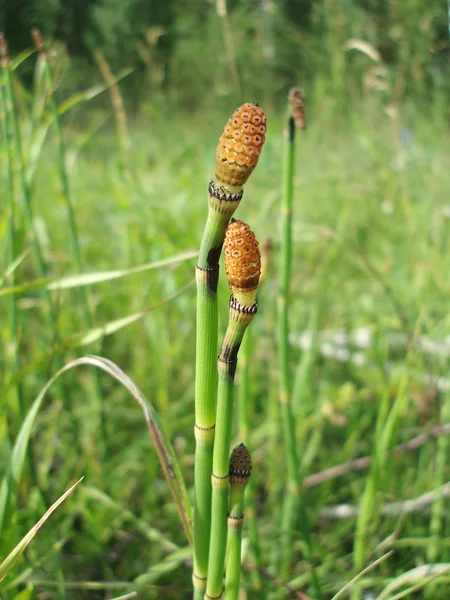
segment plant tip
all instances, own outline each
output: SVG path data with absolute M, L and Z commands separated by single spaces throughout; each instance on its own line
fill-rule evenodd
M 219 141 L 216 151 L 216 179 L 228 186 L 243 186 L 257 164 L 265 140 L 266 126 L 266 118 L 263 110 L 257 104 L 247 103 L 237 109 L 230 118 Z
M 261 271 L 261 256 L 258 243 L 254 234 L 248 225 L 242 221 L 236 220 L 228 225 L 225 235 L 224 247 L 225 255 L 225 265 L 226 275 L 233 295 L 240 305 L 245 306 L 250 306 L 254 304 Z
M 229 470 L 230 474 L 230 486 L 245 487 L 248 483 L 252 470 L 251 456 L 247 447 L 242 443 L 233 449 L 230 458 L 230 466 Z

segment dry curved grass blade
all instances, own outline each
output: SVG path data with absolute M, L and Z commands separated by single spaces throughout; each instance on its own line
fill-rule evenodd
M 70 495 L 83 479 L 82 477 L 62 495 L 45 513 L 42 517 L 26 535 L 22 539 L 15 547 L 0 565 L 0 582 L 4 580 L 4 579 L 17 563 L 23 553 L 34 538 L 39 530 L 44 524 L 50 516 L 66 498 Z
M 393 600 L 394 598 L 399 599 L 405 596 L 406 593 L 415 591 L 441 576 L 448 573 L 450 570 L 450 563 L 437 563 L 433 564 L 423 565 L 410 570 L 404 573 L 389 583 L 376 598 L 376 600 Z M 405 590 L 395 596 L 391 594 L 401 587 L 412 583 L 416 583 L 409 590 Z
M 186 488 L 179 464 L 172 446 L 161 426 L 154 410 L 141 391 L 129 377 L 113 362 L 102 357 L 92 355 L 77 359 L 69 363 L 73 366 L 85 364 L 98 367 L 109 374 L 123 385 L 132 395 L 142 408 L 148 428 L 154 442 L 157 453 L 178 512 L 189 543 L 192 544 L 192 513 Z
M 394 551 L 390 551 L 379 558 L 372 563 L 363 570 L 351 580 L 334 596 L 333 596 L 332 600 L 337 600 L 348 590 L 360 579 L 368 572 L 375 568 L 379 564 L 388 558 Z
M 192 512 L 183 477 L 173 448 L 162 428 L 152 406 L 132 380 L 112 361 L 98 356 L 86 356 L 71 361 L 58 371 L 44 386 L 28 412 L 20 431 L 11 455 L 10 465 L 0 487 L 0 531 L 2 531 L 10 515 L 8 509 L 11 503 L 11 499 L 16 490 L 22 471 L 31 431 L 36 417 L 46 393 L 52 384 L 65 372 L 77 366 L 88 365 L 100 368 L 118 381 L 127 389 L 142 408 L 147 425 L 155 445 L 156 450 L 189 543 L 192 544 Z

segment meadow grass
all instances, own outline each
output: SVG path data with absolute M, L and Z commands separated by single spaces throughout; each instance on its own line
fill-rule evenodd
M 448 419 L 447 373 L 450 324 L 447 314 L 450 217 L 450 145 L 441 112 L 404 106 L 392 117 L 370 98 L 344 113 L 327 98 L 316 97 L 308 115 L 308 128 L 297 142 L 294 188 L 292 277 L 290 295 L 290 372 L 293 407 L 297 415 L 297 437 L 301 441 L 300 470 L 306 476 L 357 457 L 373 456 L 369 470 L 353 471 L 306 489 L 316 570 L 324 596 L 332 598 L 353 576 L 392 549 L 393 553 L 360 578 L 353 594 L 359 598 L 364 588 L 385 598 L 441 572 L 432 584 L 435 599 L 447 599 L 448 525 L 443 517 L 449 500 L 438 495 L 408 511 L 385 513 L 389 503 L 418 498 L 447 482 L 448 443 L 431 439 L 414 451 L 394 455 L 392 447 Z M 82 482 L 41 531 L 3 585 L 2 600 L 34 598 L 40 589 L 53 598 L 113 598 L 137 589 L 147 598 L 191 597 L 191 554 L 141 412 L 121 387 L 101 373 L 104 432 L 95 400 L 99 387 L 88 365 L 70 374 L 46 395 L 39 412 L 32 439 L 37 485 L 25 467 L 8 509 L 7 530 L 2 531 L 1 554 L 5 556 L 47 510 L 39 489 L 54 501 L 82 475 Z M 16 263 L 11 268 L 7 194 L 0 217 L 3 234 L 2 363 L 2 403 L 11 419 L 2 419 L 2 472 L 6 472 L 20 425 L 16 393 L 18 383 L 25 412 L 58 365 L 92 350 L 118 364 L 149 398 L 173 446 L 190 491 L 193 483 L 193 426 L 195 307 L 194 256 L 176 263 L 90 286 L 91 322 L 87 322 L 81 287 L 47 291 L 43 284 L 27 285 L 40 279 L 27 216 L 29 199 L 33 205 L 34 229 L 49 279 L 79 273 L 58 162 L 62 146 L 50 125 L 31 186 L 22 180 L 16 157 L 14 177 Z M 218 127 L 242 98 L 230 98 L 229 110 L 191 116 L 161 109 L 156 118 L 129 119 L 130 176 L 120 169 L 121 154 L 111 114 L 84 105 L 62 121 L 66 168 L 84 273 L 124 270 L 198 249 L 207 210 L 203 192 L 213 171 Z M 299 522 L 293 526 L 291 567 L 283 583 L 270 570 L 271 556 L 279 540 L 280 506 L 286 484 L 285 447 L 277 404 L 276 320 L 283 130 L 282 116 L 269 113 L 267 140 L 255 176 L 250 179 L 236 217 L 250 222 L 259 239 L 272 238 L 272 259 L 259 296 L 259 315 L 252 325 L 248 440 L 253 462 L 252 485 L 262 582 L 271 598 L 284 584 L 315 598 Z M 25 167 L 40 130 L 28 117 L 29 98 L 17 94 Z M 254 589 L 253 556 L 244 547 L 243 582 L 251 599 L 261 597 Z M 219 332 L 226 331 L 228 288 L 224 277 L 219 284 Z M 51 296 L 57 338 L 49 327 L 47 293 Z M 7 169 L 2 169 L 1 189 L 9 189 Z M 13 283 L 23 287 L 14 297 L 5 288 Z M 17 311 L 17 325 L 11 326 L 10 309 Z M 20 365 L 13 350 L 19 341 Z M 74 422 L 79 436 L 74 445 Z M 240 442 L 235 426 L 233 442 Z

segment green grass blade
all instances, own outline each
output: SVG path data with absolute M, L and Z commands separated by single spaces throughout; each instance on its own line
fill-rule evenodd
M 11 71 L 14 71 L 18 69 L 21 65 L 24 62 L 31 56 L 36 53 L 36 49 L 32 48 L 30 48 L 23 51 L 10 61 L 10 65 L 9 66 Z
M 91 100 L 103 92 L 110 88 L 113 84 L 117 83 L 132 73 L 134 69 L 129 68 L 121 71 L 117 77 L 115 77 L 111 84 L 104 84 L 106 83 L 97 84 L 81 92 L 74 94 L 58 106 L 58 115 L 61 116 L 82 102 Z M 52 122 L 54 118 L 49 117 L 48 121 Z
M 49 291 L 59 291 L 102 283 L 122 278 L 130 275 L 167 267 L 179 264 L 197 257 L 197 251 L 192 250 L 181 253 L 169 258 L 140 265 L 126 269 L 114 270 L 72 275 L 56 279 L 41 279 L 36 281 L 8 287 L 5 287 L 0 290 L 0 296 L 7 296 L 11 294 L 17 294 L 35 290 L 43 289 Z
M 3 530 L 6 520 L 11 516 L 8 510 L 22 473 L 25 455 L 34 421 L 48 389 L 63 373 L 77 366 L 86 365 L 94 366 L 106 372 L 124 386 L 131 394 L 141 407 L 167 481 L 182 522 L 188 541 L 192 542 L 192 511 L 184 481 L 178 461 L 172 446 L 161 426 L 158 418 L 152 406 L 131 379 L 113 362 L 98 356 L 87 356 L 73 360 L 60 369 L 44 386 L 29 411 L 20 432 L 12 453 L 9 471 L 4 478 L 0 490 L 0 530 Z
M 147 315 L 152 311 L 166 304 L 180 295 L 195 284 L 193 280 L 191 282 L 179 289 L 174 294 L 143 310 L 128 316 L 120 318 L 82 332 L 74 334 L 65 339 L 47 351 L 38 359 L 24 367 L 7 381 L 6 385 L 0 388 L 3 391 L 12 385 L 22 380 L 26 375 L 37 371 L 46 365 L 57 355 L 71 349 L 75 349 L 89 345 L 117 332 L 138 321 Z
M 0 583 L 4 579 L 17 563 L 23 553 L 34 538 L 39 530 L 44 524 L 50 516 L 59 506 L 74 490 L 84 478 L 81 478 L 72 486 L 50 507 L 36 524 L 22 539 L 15 547 L 0 565 Z

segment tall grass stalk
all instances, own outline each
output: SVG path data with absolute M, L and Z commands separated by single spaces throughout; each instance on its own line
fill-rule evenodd
M 374 435 L 375 443 L 372 465 L 366 483 L 365 489 L 360 502 L 360 511 L 357 519 L 353 552 L 353 564 L 355 573 L 361 571 L 366 560 L 368 536 L 367 531 L 370 522 L 374 522 L 374 515 L 376 495 L 381 490 L 385 470 L 389 469 L 392 457 L 387 452 L 393 448 L 401 417 L 405 414 L 408 401 L 407 387 L 408 375 L 404 375 L 399 384 L 396 399 L 390 409 L 390 390 L 386 389 L 378 412 Z M 352 590 L 351 600 L 358 600 L 361 593 L 361 586 L 357 583 Z
M 5 177 L 8 200 L 9 215 L 8 220 L 8 242 L 9 250 L 8 259 L 11 266 L 16 258 L 15 217 L 14 183 L 13 172 L 13 157 L 8 109 L 6 96 L 5 81 L 0 87 L 0 107 L 2 114 L 2 123 L 5 169 Z M 10 301 L 11 308 L 10 317 L 11 341 L 13 345 L 13 355 L 14 369 L 20 371 L 20 354 L 18 328 L 18 322 L 17 299 L 15 294 L 13 294 Z M 18 381 L 16 388 L 19 416 L 20 421 L 24 416 L 25 412 L 22 383 Z M 2 72 L 4 75 L 8 66 L 7 49 L 5 47 L 1 53 L 1 60 Z M 14 269 L 12 270 L 8 278 L 9 285 L 14 285 L 15 279 Z M 5 281 L 7 278 L 7 263 L 6 261 L 5 272 Z
M 260 272 L 260 255 L 257 242 L 249 227 L 241 221 L 234 221 L 227 229 L 225 241 L 225 266 L 232 293 L 229 304 L 229 322 L 218 360 L 218 385 L 216 419 L 216 431 L 213 455 L 211 532 L 206 593 L 205 598 L 221 598 L 223 589 L 223 580 L 226 550 L 229 479 L 229 462 L 233 416 L 234 380 L 236 370 L 238 353 L 245 332 L 257 311 L 256 294 Z
M 304 495 L 301 486 L 300 462 L 298 453 L 296 435 L 296 421 L 291 401 L 289 353 L 289 321 L 288 317 L 292 254 L 292 219 L 295 154 L 295 134 L 296 128 L 295 115 L 291 114 L 288 118 L 285 142 L 285 150 L 283 176 L 283 191 L 281 209 L 281 253 L 278 307 L 278 352 L 279 374 L 279 396 L 282 436 L 286 445 L 285 456 L 288 481 L 281 509 L 281 536 L 279 549 L 277 553 L 275 567 L 281 578 L 287 577 L 292 551 L 292 544 L 295 521 L 298 514 L 300 528 L 305 541 L 311 566 L 311 577 L 317 598 L 321 598 L 320 586 L 316 572 L 313 566 L 313 549 Z
M 4 56 L 4 67 L 3 71 L 5 83 L 6 101 L 10 109 L 12 134 L 15 148 L 15 152 L 19 168 L 19 174 L 28 225 L 32 234 L 32 240 L 33 248 L 38 267 L 39 275 L 44 279 L 47 274 L 47 266 L 43 254 L 36 229 L 34 219 L 30 186 L 27 181 L 25 163 L 19 126 L 18 121 L 17 106 L 12 85 L 12 77 L 7 58 L 7 53 Z M 56 317 L 50 293 L 47 289 L 45 292 L 48 306 L 48 316 L 55 339 L 59 338 L 57 330 Z M 1 38 L 2 48 L 5 53 L 8 51 L 3 36 Z
M 44 80 L 48 90 L 52 118 L 56 135 L 58 154 L 58 163 L 62 197 L 65 205 L 71 240 L 73 256 L 79 274 L 83 273 L 84 269 L 80 248 L 78 231 L 66 163 L 66 149 L 55 94 L 55 77 L 46 47 L 39 31 L 33 28 L 32 34 L 39 57 L 42 62 L 44 74 Z M 102 441 L 105 446 L 106 434 L 105 416 L 103 408 L 101 384 L 99 378 L 99 373 L 96 369 L 94 376 L 94 392 L 93 401 L 98 408 L 100 429 Z M 92 329 L 93 323 L 89 303 L 88 292 L 84 286 L 79 289 L 85 325 L 87 329 Z

